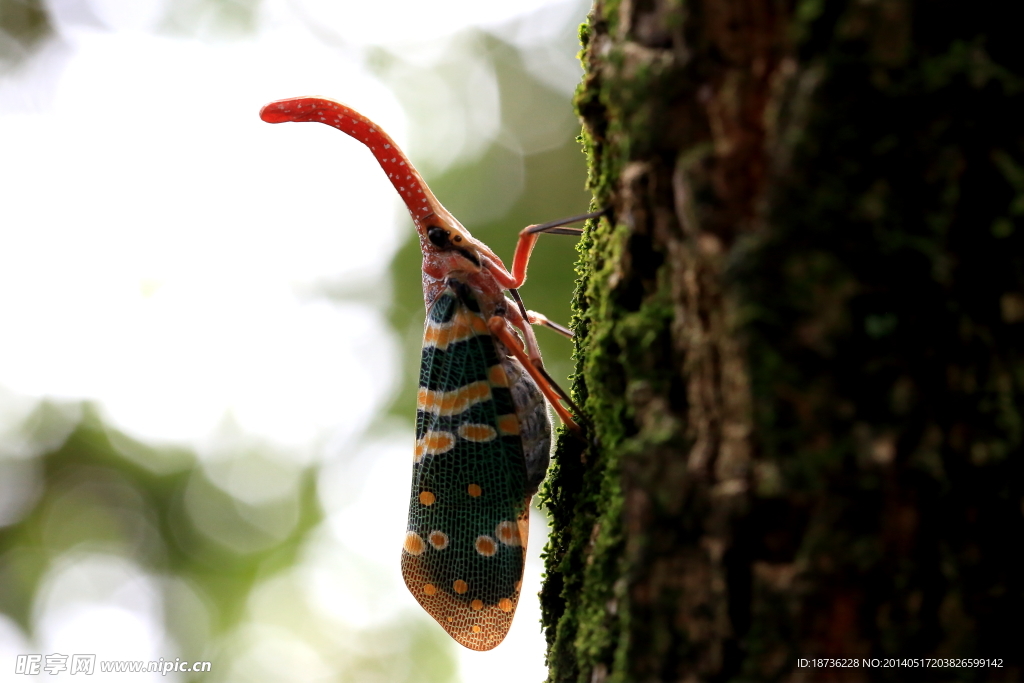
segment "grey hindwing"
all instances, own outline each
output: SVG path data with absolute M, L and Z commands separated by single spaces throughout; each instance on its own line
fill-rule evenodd
M 528 495 L 533 495 L 545 477 L 549 465 L 551 438 L 551 424 L 546 402 L 540 390 L 518 360 L 510 356 L 504 356 L 501 362 L 509 381 L 513 401 L 520 424 L 520 430 L 527 473 L 527 483 Z M 499 354 L 505 350 L 499 345 Z

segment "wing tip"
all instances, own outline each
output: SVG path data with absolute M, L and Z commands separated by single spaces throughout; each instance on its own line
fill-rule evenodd
M 468 604 L 441 590 L 422 573 L 422 562 L 421 558 L 402 552 L 402 572 L 407 588 L 424 610 L 460 645 L 474 651 L 489 651 L 502 643 L 509 632 L 519 599 L 519 585 L 514 594 L 494 605 L 476 605 Z

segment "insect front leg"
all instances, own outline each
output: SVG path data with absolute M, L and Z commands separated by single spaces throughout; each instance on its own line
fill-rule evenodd
M 570 224 L 595 218 L 605 214 L 607 209 L 540 224 L 528 226 L 520 232 L 513 258 L 512 269 L 511 273 L 516 282 L 515 287 L 519 287 L 525 281 L 528 262 L 539 235 L 545 233 L 550 234 L 573 235 L 579 236 L 583 233 L 582 228 L 576 228 L 564 227 Z
M 582 234 L 582 228 L 563 227 L 569 224 L 598 217 L 607 213 L 608 209 L 541 224 L 528 226 L 520 232 L 513 258 L 511 271 L 506 270 L 502 264 L 491 262 L 487 263 L 487 267 L 498 282 L 506 289 L 516 289 L 525 282 L 528 262 L 539 235 L 543 233 L 553 234 L 578 235 Z

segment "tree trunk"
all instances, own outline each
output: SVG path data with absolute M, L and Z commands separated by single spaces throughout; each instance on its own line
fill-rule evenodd
M 1024 220 L 1024 60 L 1010 3 L 869 1 L 597 0 L 583 35 L 586 75 L 577 97 L 596 205 L 611 212 L 584 235 L 581 285 L 577 291 L 577 397 L 589 421 L 590 446 L 563 434 L 545 493 L 553 524 L 542 600 L 549 644 L 550 681 L 901 680 L 1017 680 L 1024 676 L 1024 467 Z M 972 658 L 952 667 L 907 658 Z M 800 658 L 850 658 L 848 669 Z

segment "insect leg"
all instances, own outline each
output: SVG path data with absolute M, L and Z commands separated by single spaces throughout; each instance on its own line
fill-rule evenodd
M 527 320 L 533 325 L 542 325 L 570 339 L 574 338 L 574 333 L 566 327 L 552 321 L 542 314 L 533 310 L 529 310 L 525 312 Z
M 569 429 L 578 434 L 582 432 L 573 417 L 560 401 L 565 401 L 578 412 L 579 410 L 564 391 L 554 382 L 543 368 L 542 364 L 536 363 L 532 360 L 523 349 L 519 340 L 509 329 L 507 319 L 500 316 L 492 316 L 488 322 L 488 327 L 492 335 L 498 338 L 508 350 L 520 363 L 533 379 L 561 420 Z
M 547 384 L 569 405 L 580 415 L 581 412 L 565 391 L 561 389 L 547 373 L 542 360 L 537 342 L 531 326 L 533 324 L 544 324 L 572 339 L 572 331 L 549 320 L 541 314 L 531 311 L 527 311 L 517 289 L 512 289 L 508 291 L 517 305 L 517 309 L 511 309 L 507 311 L 509 321 L 522 332 L 525 342 L 525 354 L 531 361 L 532 366 L 545 377 Z M 522 348 L 517 343 L 516 348 Z
M 517 289 L 510 289 L 509 292 L 516 303 L 520 314 L 524 320 L 528 321 L 532 325 L 543 325 L 568 338 L 572 339 L 575 335 L 571 330 L 559 324 L 555 323 L 542 314 L 538 312 L 526 309 Z
M 553 234 L 576 235 L 582 234 L 582 229 L 563 227 L 569 224 L 598 217 L 605 214 L 608 209 L 541 224 L 528 226 L 520 232 L 513 258 L 511 272 L 494 272 L 495 276 L 507 290 L 519 287 L 525 281 L 528 262 L 539 235 L 543 233 Z

